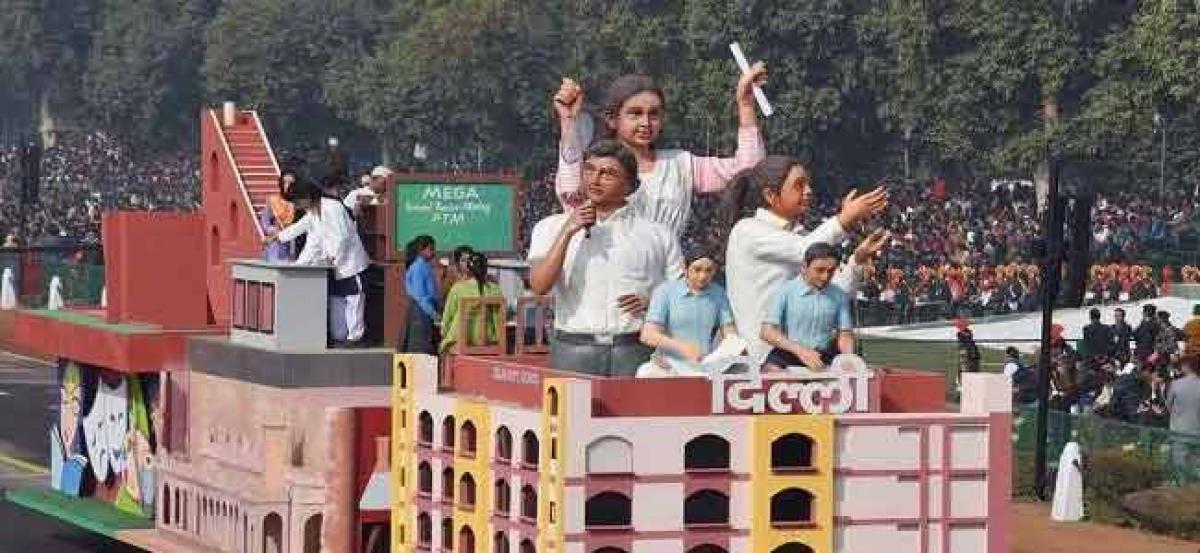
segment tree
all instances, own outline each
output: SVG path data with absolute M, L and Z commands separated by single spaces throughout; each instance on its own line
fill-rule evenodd
M 85 68 L 93 30 L 96 22 L 94 5 L 90 2 L 77 0 L 0 0 L 0 78 L 0 96 L 6 96 L 16 101 L 13 112 L 36 113 L 40 129 L 45 132 L 54 132 L 59 125 L 56 121 L 72 121 L 78 118 L 80 76 Z
M 101 9 L 101 24 L 95 35 L 84 83 L 84 93 L 97 124 L 116 133 L 127 142 L 158 147 L 178 147 L 182 138 L 195 135 L 196 117 L 203 91 L 200 76 L 200 65 L 203 59 L 204 30 L 214 14 L 216 2 L 212 0 L 151 0 L 135 2 L 106 0 Z

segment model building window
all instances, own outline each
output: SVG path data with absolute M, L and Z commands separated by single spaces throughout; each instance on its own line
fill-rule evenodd
M 465 421 L 462 426 L 461 431 L 461 454 L 473 457 L 477 449 L 477 435 L 475 425 L 470 421 Z
M 432 524 L 430 515 L 423 512 L 419 514 L 417 522 L 418 526 L 417 531 L 417 541 L 419 546 L 430 547 L 432 540 Z
M 728 551 L 723 547 L 711 544 L 703 544 L 689 549 L 687 553 L 728 553 Z
M 231 322 L 233 327 L 239 329 L 246 329 L 246 299 L 247 281 L 240 279 L 235 279 L 232 293 L 233 305 L 231 316 Z
M 702 525 L 729 524 L 729 498 L 721 492 L 713 490 L 701 490 L 694 493 L 685 500 L 684 507 L 684 521 L 685 525 L 697 524 Z
M 498 479 L 495 484 L 495 510 L 499 513 L 506 514 L 510 512 L 511 502 L 511 490 L 507 481 L 503 479 Z
M 778 492 L 771 498 L 770 513 L 770 519 L 773 525 L 787 526 L 792 525 L 804 525 L 812 522 L 812 495 L 805 490 L 794 488 L 789 488 Z
M 171 509 L 171 490 L 169 485 L 164 484 L 163 488 L 162 503 L 163 508 L 162 513 L 163 513 L 162 517 L 164 525 L 171 525 L 172 521 L 170 507 Z M 178 518 L 177 513 L 175 518 Z M 177 498 L 176 501 L 178 503 Z
M 464 525 L 461 529 L 459 535 L 459 542 L 457 550 L 460 553 L 475 553 L 475 543 L 474 534 L 470 527 Z
M 812 549 L 806 545 L 801 544 L 794 542 L 781 545 L 775 548 L 771 553 L 813 553 Z
M 453 450 L 455 446 L 456 423 L 453 416 L 448 416 L 443 419 L 442 428 L 443 438 L 443 448 L 447 450 Z
M 476 498 L 476 486 L 473 477 L 469 474 L 463 474 L 460 480 L 460 501 L 463 506 L 469 509 L 474 509 Z
M 448 467 L 443 470 L 442 477 L 442 487 L 443 499 L 447 501 L 452 501 L 454 498 L 454 491 L 455 485 L 454 472 L 452 468 Z
M 509 539 L 506 533 L 502 531 L 497 531 L 493 537 L 493 553 L 510 553 Z
M 428 462 L 420 462 L 418 469 L 418 489 L 419 493 L 429 495 L 433 493 L 433 478 L 431 466 Z
M 523 455 L 522 460 L 524 464 L 529 467 L 537 467 L 539 460 L 539 444 L 536 435 L 531 431 L 527 430 L 523 435 Z
M 502 426 L 497 430 L 496 437 L 496 458 L 505 461 L 510 461 L 512 458 L 512 452 L 513 442 L 512 435 L 506 427 Z
M 771 455 L 772 469 L 776 471 L 803 470 L 812 470 L 813 448 L 813 441 L 803 434 L 793 433 L 777 438 L 772 442 Z
M 537 494 L 531 485 L 524 485 L 521 491 L 521 517 L 531 520 L 537 520 Z
M 444 551 L 451 551 L 453 547 L 454 530 L 453 529 L 453 518 L 443 518 L 442 523 L 442 547 Z
M 615 492 L 602 492 L 588 499 L 585 505 L 585 527 L 604 527 L 608 526 L 625 527 L 631 526 L 631 500 L 625 495 Z
M 536 553 L 536 548 L 531 540 L 527 539 L 521 541 L 519 549 L 519 553 Z
M 433 443 L 434 439 L 434 425 L 432 417 L 427 411 L 422 411 L 419 416 L 419 434 L 418 438 L 420 443 L 427 446 Z
M 550 416 L 557 416 L 559 408 L 559 399 L 557 389 L 553 387 L 549 387 L 547 393 L 547 410 Z
M 245 329 L 258 332 L 259 328 L 258 318 L 259 312 L 259 304 L 261 297 L 261 283 L 257 282 L 247 281 L 245 291 L 246 297 L 244 307 L 245 311 L 244 320 Z
M 730 466 L 730 445 L 728 441 L 716 435 L 706 434 L 693 439 L 685 445 L 685 470 L 703 471 L 708 470 L 728 470 Z
M 623 439 L 611 436 L 607 436 L 595 440 L 586 447 L 586 471 L 590 474 L 633 474 L 632 452 L 633 448 L 631 443 Z

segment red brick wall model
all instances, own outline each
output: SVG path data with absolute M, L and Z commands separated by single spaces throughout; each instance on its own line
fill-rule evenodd
M 204 216 L 195 213 L 145 212 L 109 212 L 104 215 L 102 225 L 105 248 L 105 281 L 108 293 L 108 306 L 105 318 L 110 323 L 143 322 L 173 329 L 201 329 L 208 325 L 208 303 L 204 259 L 200 254 L 204 237 Z
M 230 313 L 231 260 L 242 258 L 261 258 L 263 249 L 260 236 L 257 230 L 257 217 L 238 184 L 238 173 L 232 153 L 223 137 L 218 112 L 206 108 L 200 113 L 201 129 L 201 173 L 204 225 L 203 246 L 192 253 L 203 251 L 209 301 L 215 321 L 221 325 L 228 325 Z M 250 112 L 238 112 L 234 126 L 229 129 L 245 130 L 258 129 Z

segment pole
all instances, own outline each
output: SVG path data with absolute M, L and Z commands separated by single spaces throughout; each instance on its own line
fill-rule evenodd
M 1044 215 L 1043 239 L 1046 244 L 1042 266 L 1042 319 L 1040 355 L 1038 361 L 1037 384 L 1038 406 L 1036 421 L 1035 478 L 1038 498 L 1047 500 L 1046 492 L 1048 485 L 1047 460 L 1047 446 L 1051 358 L 1051 329 L 1053 322 L 1053 312 L 1060 281 L 1064 230 L 1061 201 L 1059 197 L 1059 175 L 1061 167 L 1058 157 L 1055 153 L 1049 157 L 1049 175 L 1047 195 L 1047 205 Z
M 1167 127 L 1165 118 L 1164 117 L 1160 128 L 1162 135 L 1160 161 L 1160 200 L 1165 199 L 1165 171 L 1167 140 Z

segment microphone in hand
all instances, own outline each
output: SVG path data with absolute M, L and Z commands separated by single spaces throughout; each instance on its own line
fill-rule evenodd
M 580 214 L 579 214 L 584 226 L 584 234 L 585 238 L 591 238 L 591 230 L 595 223 L 596 218 L 595 213 L 595 208 L 592 202 L 589 200 L 584 203 L 580 208 Z

